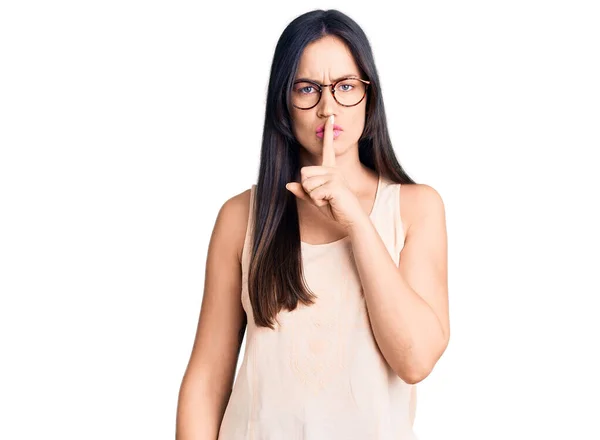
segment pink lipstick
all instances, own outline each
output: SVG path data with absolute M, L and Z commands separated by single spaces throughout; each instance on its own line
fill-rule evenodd
M 334 123 L 333 128 L 334 139 L 338 137 L 341 133 L 343 131 L 342 127 Z M 324 125 L 320 125 L 316 130 L 316 136 L 321 139 L 324 137 Z
M 341 130 L 335 130 L 333 131 L 334 137 L 334 139 L 338 137 L 341 133 Z M 321 139 L 324 137 L 324 131 L 321 131 L 316 133 L 316 136 Z
M 333 127 L 334 131 L 343 131 L 342 127 L 336 124 L 335 123 Z M 324 132 L 324 125 L 320 125 L 316 130 L 317 133 L 322 132 Z

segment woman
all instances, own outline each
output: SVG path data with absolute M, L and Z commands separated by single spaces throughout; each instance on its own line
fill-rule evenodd
M 258 439 L 384 439 L 416 439 L 412 429 L 415 412 L 415 384 L 427 377 L 446 348 L 449 340 L 445 211 L 439 194 L 430 186 L 415 183 L 398 164 L 389 138 L 379 80 L 368 40 L 358 24 L 337 10 L 316 10 L 297 17 L 284 31 L 276 47 L 270 77 L 258 184 L 225 202 L 219 213 L 208 250 L 204 295 L 195 343 L 180 391 L 177 420 L 177 438 L 233 440 Z M 238 376 L 234 377 L 240 346 L 246 331 L 246 348 Z

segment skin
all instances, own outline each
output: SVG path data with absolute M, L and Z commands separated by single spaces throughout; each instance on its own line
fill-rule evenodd
M 189 361 L 179 390 L 176 424 L 176 440 L 216 439 L 218 432 L 232 389 L 236 366 L 246 325 L 246 316 L 240 300 L 240 293 L 242 288 L 241 255 L 248 220 L 250 189 L 225 201 L 218 214 L 210 240 L 206 259 L 204 289 L 196 333 Z
M 307 169 L 303 167 L 318 166 L 327 166 L 335 169 L 339 183 L 355 195 L 356 201 L 346 195 L 345 204 L 355 210 L 358 204 L 367 215 L 371 210 L 377 187 L 377 174 L 361 163 L 358 156 L 358 141 L 364 129 L 366 110 L 366 97 L 357 106 L 345 107 L 340 105 L 334 100 L 330 87 L 325 87 L 318 105 L 309 110 L 291 109 L 292 125 L 293 132 L 302 147 L 299 153 L 301 172 L 297 184 L 307 178 L 311 172 L 324 174 L 327 170 Z M 351 75 L 361 78 L 360 71 L 351 53 L 343 41 L 336 37 L 326 36 L 306 47 L 301 57 L 295 79 L 308 78 L 323 84 L 330 84 L 340 77 Z M 347 227 L 350 219 L 335 220 L 328 209 L 319 209 L 318 203 L 312 203 L 309 198 L 302 197 L 301 185 L 292 184 L 289 188 L 298 198 L 297 204 L 300 227 L 301 240 L 313 244 L 330 242 L 347 235 Z M 324 124 L 326 132 L 330 126 L 326 123 L 330 115 L 343 130 L 338 138 L 332 140 L 330 130 L 322 140 L 316 136 L 316 128 Z M 318 183 L 323 184 L 323 180 L 314 179 L 308 184 L 312 190 Z M 331 145 L 331 150 L 323 148 Z
M 364 128 L 365 112 L 365 100 L 355 107 L 343 107 L 334 100 L 329 90 L 325 88 L 319 104 L 311 110 L 293 110 L 293 127 L 300 144 L 301 169 L 299 182 L 291 182 L 285 187 L 297 197 L 302 237 L 307 235 L 306 228 L 325 229 L 332 223 L 350 236 L 356 263 L 362 284 L 372 329 L 383 356 L 398 376 L 408 383 L 416 384 L 428 376 L 448 345 L 450 332 L 448 306 L 447 263 L 447 240 L 444 205 L 440 196 L 432 187 L 423 184 L 401 185 L 400 208 L 405 234 L 405 244 L 400 255 L 400 263 L 397 268 L 369 216 L 374 196 L 368 197 L 366 204 L 361 194 L 367 193 L 374 177 L 361 164 L 358 157 L 358 140 Z M 353 58 L 342 42 L 336 38 L 326 37 L 307 47 L 302 57 L 297 77 L 306 77 L 327 84 L 348 73 L 359 74 Z M 332 126 L 335 120 L 344 130 L 342 136 L 334 139 Z M 323 140 L 316 138 L 315 130 L 323 121 L 326 117 Z M 416 397 L 413 389 L 410 420 L 414 420 Z
M 384 357 L 399 377 L 409 383 L 417 383 L 428 375 L 448 344 L 449 333 L 445 213 L 441 196 L 427 184 L 401 185 L 399 205 L 406 238 L 397 268 L 368 216 L 375 196 L 377 175 L 362 165 L 358 158 L 358 140 L 364 128 L 365 101 L 354 107 L 342 107 L 334 99 L 326 89 L 320 102 L 314 109 L 293 111 L 293 129 L 302 147 L 300 152 L 302 171 L 297 182 L 292 182 L 291 190 L 297 197 L 302 240 L 312 243 L 327 243 L 346 235 L 350 237 L 374 335 Z M 189 362 L 182 381 L 178 399 L 176 440 L 216 437 L 233 386 L 235 370 L 247 320 L 239 297 L 242 286 L 241 259 L 249 212 L 250 189 L 226 200 L 218 213 L 210 240 L 205 268 L 205 285 L 195 338 Z M 302 57 L 298 76 L 309 77 L 327 85 L 342 74 L 359 73 L 350 53 L 340 40 L 327 36 L 307 47 Z M 331 115 L 344 130 L 342 136 L 334 140 L 329 125 L 323 140 L 316 138 L 315 129 Z M 410 420 L 414 420 L 416 396 L 413 389 Z

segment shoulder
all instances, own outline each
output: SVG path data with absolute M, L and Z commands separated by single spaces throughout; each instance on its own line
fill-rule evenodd
M 416 183 L 417 184 L 400 184 L 400 200 L 399 200 L 402 218 L 407 226 L 407 231 L 413 225 L 418 223 L 425 217 L 434 216 L 438 218 L 443 219 L 445 215 L 445 209 L 443 200 L 440 194 L 436 189 L 429 185 Z
M 234 195 L 225 201 L 222 205 L 219 211 L 216 222 L 218 228 L 228 234 L 236 249 L 238 260 L 241 261 L 241 256 L 247 229 L 250 210 L 250 201 L 251 189 L 249 188 L 241 192 Z

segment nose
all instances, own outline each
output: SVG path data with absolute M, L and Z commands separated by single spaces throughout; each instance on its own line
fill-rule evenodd
M 332 91 L 330 86 L 325 86 L 322 91 L 320 102 L 319 101 L 320 112 L 327 115 L 332 114 L 335 107 L 337 103 L 333 96 Z

